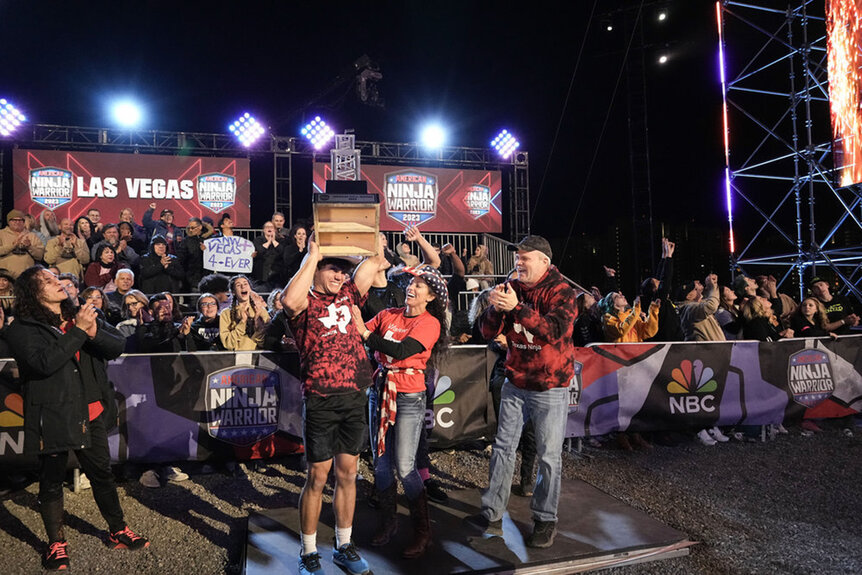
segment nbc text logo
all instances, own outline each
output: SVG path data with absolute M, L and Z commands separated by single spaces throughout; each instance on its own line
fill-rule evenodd
M 703 412 L 713 412 L 715 408 L 715 397 L 713 393 L 717 390 L 718 386 L 712 369 L 708 367 L 704 368 L 702 360 L 693 361 L 683 360 L 679 367 L 672 369 L 672 381 L 668 383 L 667 390 L 671 395 L 669 399 L 669 406 L 671 414 L 680 413 L 689 414 Z

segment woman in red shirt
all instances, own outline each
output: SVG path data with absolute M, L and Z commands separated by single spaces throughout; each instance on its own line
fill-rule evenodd
M 403 552 L 405 558 L 419 558 L 431 545 L 431 536 L 426 492 L 415 462 L 417 447 L 424 423 L 426 406 L 425 370 L 448 347 L 446 313 L 448 301 L 447 283 L 438 270 L 431 267 L 405 268 L 413 277 L 406 290 L 406 307 L 385 309 L 366 324 L 362 323 L 358 307 L 353 310 L 354 320 L 368 347 L 374 351 L 379 366 L 377 377 L 380 387 L 380 423 L 377 445 L 371 447 L 376 451 L 375 486 L 378 492 L 382 514 L 381 526 L 371 542 L 378 547 L 387 544 L 397 529 L 397 491 L 395 472 L 401 481 L 408 499 L 414 527 L 414 539 Z

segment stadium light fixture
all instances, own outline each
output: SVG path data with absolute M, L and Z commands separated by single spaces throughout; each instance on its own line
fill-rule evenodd
M 19 128 L 22 123 L 26 121 L 26 117 L 12 104 L 4 98 L 0 98 L 0 136 L 10 136 Z
M 112 116 L 115 122 L 122 127 L 127 128 L 133 128 L 139 126 L 143 117 L 143 112 L 141 107 L 135 102 L 126 98 L 125 100 L 120 100 L 114 103 L 111 108 L 112 112 Z
M 333 129 L 323 120 L 318 115 L 314 119 L 301 129 L 301 135 L 308 139 L 316 151 L 320 149 L 333 138 L 335 134 Z
M 662 22 L 666 20 L 667 18 L 667 13 L 664 11 L 660 11 L 658 14 L 657 18 L 659 22 Z
M 669 58 L 666 54 L 662 54 L 658 59 L 658 63 L 663 65 L 664 64 L 668 62 Z
M 513 134 L 504 129 L 491 141 L 491 145 L 498 153 L 502 158 L 507 159 L 521 144 Z
M 423 128 L 420 134 L 420 141 L 423 146 L 432 149 L 439 149 L 445 144 L 446 138 L 446 131 L 438 124 L 430 124 Z
M 227 127 L 229 131 L 235 136 L 244 147 L 249 147 L 255 142 L 264 134 L 265 130 L 261 124 L 252 116 L 247 111 Z

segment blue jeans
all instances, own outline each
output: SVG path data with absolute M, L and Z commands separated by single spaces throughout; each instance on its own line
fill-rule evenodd
M 540 392 L 520 389 L 506 380 L 502 387 L 500 412 L 496 437 L 491 455 L 489 487 L 482 493 L 482 514 L 491 521 L 501 519 L 507 508 L 514 469 L 516 452 L 525 421 L 533 421 L 538 462 L 538 474 L 531 502 L 533 519 L 539 521 L 556 521 L 561 481 L 562 453 L 568 410 L 568 388 L 555 388 Z
M 413 393 L 397 393 L 397 410 L 394 426 L 388 427 L 386 439 L 386 449 L 383 455 L 377 458 L 374 471 L 376 490 L 384 491 L 395 483 L 394 469 L 404 488 L 407 497 L 411 500 L 418 498 L 425 486 L 415 465 L 417 448 L 425 421 L 426 405 L 426 393 L 424 391 Z

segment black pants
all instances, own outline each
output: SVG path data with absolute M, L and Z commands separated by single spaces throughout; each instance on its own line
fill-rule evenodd
M 76 449 L 75 453 L 82 469 L 91 482 L 94 499 L 111 532 L 120 531 L 126 527 L 111 469 L 106 427 L 102 415 L 90 423 L 91 448 Z M 49 542 L 64 540 L 62 527 L 63 513 L 63 484 L 65 477 L 69 451 L 64 452 L 39 456 L 41 466 L 39 492 L 40 512 L 42 516 Z

